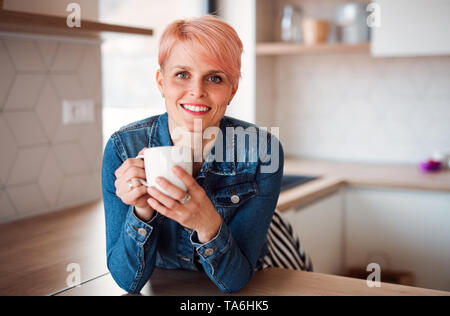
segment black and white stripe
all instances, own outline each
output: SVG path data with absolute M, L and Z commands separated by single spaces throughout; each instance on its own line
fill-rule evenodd
M 276 209 L 270 225 L 267 236 L 268 246 L 268 252 L 263 259 L 262 268 L 276 267 L 294 270 L 313 271 L 313 266 L 309 256 L 306 255 L 300 243 L 299 238 L 295 235 L 291 225 L 281 217 Z

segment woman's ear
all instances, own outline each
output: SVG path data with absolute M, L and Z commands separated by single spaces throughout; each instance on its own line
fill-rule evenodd
M 161 69 L 158 69 L 156 73 L 156 82 L 159 90 L 162 96 L 164 97 L 164 85 L 163 74 Z
M 229 105 L 234 97 L 238 89 L 238 84 L 235 84 L 232 88 L 232 93 L 229 101 L 228 104 Z
M 239 84 L 237 82 L 233 87 L 232 94 L 233 98 L 236 93 L 238 89 Z

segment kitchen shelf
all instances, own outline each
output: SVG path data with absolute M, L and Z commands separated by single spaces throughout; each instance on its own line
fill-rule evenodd
M 66 23 L 67 18 L 62 16 L 58 16 L 38 14 L 7 10 L 0 9 L 0 31 L 31 33 L 84 37 L 98 37 L 103 33 L 108 32 L 135 35 L 144 35 L 149 36 L 153 35 L 153 30 L 149 29 L 126 26 L 109 24 L 91 21 L 81 20 L 81 27 L 69 28 Z
M 279 42 L 262 42 L 256 44 L 256 55 L 259 56 L 291 55 L 298 54 L 321 53 L 369 53 L 370 49 L 370 43 L 352 44 L 347 44 L 337 43 L 333 44 L 329 43 L 323 44 L 319 44 L 310 46 L 302 44 L 289 43 Z

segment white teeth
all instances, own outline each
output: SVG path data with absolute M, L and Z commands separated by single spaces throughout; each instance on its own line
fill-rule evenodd
M 205 107 L 194 106 L 183 104 L 181 105 L 186 109 L 191 110 L 189 111 L 200 112 L 205 112 L 209 110 L 209 108 Z

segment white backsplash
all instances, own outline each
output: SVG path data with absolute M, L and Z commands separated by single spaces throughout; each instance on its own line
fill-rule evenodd
M 373 58 L 366 54 L 331 54 L 276 57 L 273 62 L 273 91 L 271 95 L 273 108 L 257 109 L 264 112 L 263 117 L 274 117 L 274 126 L 280 126 L 280 135 L 286 153 L 294 156 L 321 159 L 369 162 L 381 162 L 415 164 L 426 158 L 437 149 L 450 148 L 450 57 L 396 58 Z
M 2 33 L 0 37 L 0 211 L 0 223 L 78 205 L 100 199 L 101 195 L 102 120 L 102 95 L 100 41 L 70 40 L 64 38 Z M 62 125 L 62 99 L 93 99 L 95 103 L 95 122 L 72 125 Z

